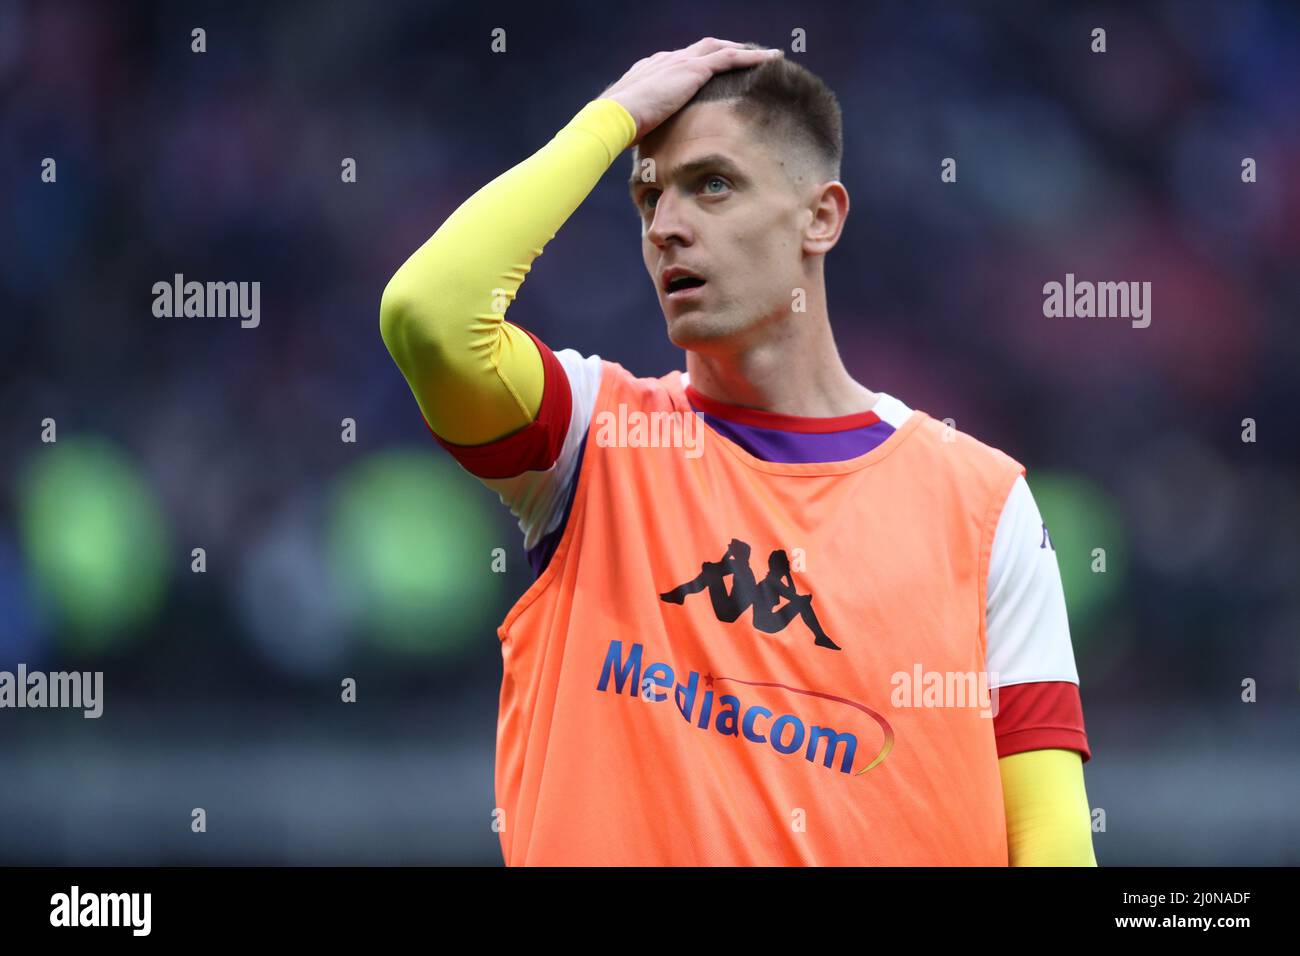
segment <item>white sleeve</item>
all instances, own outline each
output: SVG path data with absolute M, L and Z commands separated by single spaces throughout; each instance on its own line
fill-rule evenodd
M 991 687 L 1043 681 L 1062 681 L 1079 684 L 1069 629 L 1066 606 L 1056 554 L 1023 474 L 1017 478 L 1004 505 L 994 537 L 988 576 L 986 618 L 987 647 L 986 662 Z
M 602 373 L 602 361 L 599 355 L 584 356 L 571 348 L 554 352 L 567 376 L 572 400 L 570 421 L 560 453 L 552 467 L 542 471 L 527 471 L 513 477 L 500 479 L 478 479 L 486 486 L 497 492 L 503 502 L 519 520 L 519 528 L 524 533 L 524 549 L 531 548 L 558 525 L 563 516 L 572 482 L 576 479 L 578 458 L 591 420 Z

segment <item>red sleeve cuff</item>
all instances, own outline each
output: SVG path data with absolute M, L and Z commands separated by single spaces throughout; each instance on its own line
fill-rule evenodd
M 529 330 L 523 330 L 536 345 L 543 361 L 544 385 L 542 401 L 535 420 L 512 434 L 482 445 L 459 445 L 448 442 L 429 429 L 436 441 L 444 448 L 469 472 L 480 478 L 508 478 L 533 470 L 545 470 L 551 467 L 559 457 L 569 425 L 572 409 L 572 397 L 567 375 L 555 354 Z
M 1030 750 L 1059 748 L 1079 751 L 1085 764 L 1092 757 L 1084 725 L 1078 685 L 1067 681 L 1042 681 L 1006 686 L 998 689 L 998 710 L 993 719 L 998 758 Z

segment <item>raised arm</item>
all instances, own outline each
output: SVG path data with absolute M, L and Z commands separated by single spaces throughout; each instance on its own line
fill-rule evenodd
M 639 62 L 581 111 L 540 151 L 487 184 L 463 203 L 390 279 L 381 301 L 381 331 L 386 345 L 407 380 L 432 431 L 445 441 L 460 445 L 483 445 L 526 427 L 536 417 L 543 395 L 544 361 L 536 343 L 522 330 L 503 319 L 533 262 L 621 152 L 683 106 L 713 73 L 753 64 L 780 51 L 754 50 L 735 42 L 706 38 L 682 50 L 658 53 Z
M 434 433 L 449 442 L 471 446 L 491 442 L 527 426 L 536 416 L 543 393 L 543 362 L 538 348 L 524 330 L 504 321 L 504 315 L 536 258 L 636 134 L 634 120 L 620 104 L 607 98 L 590 102 L 541 150 L 487 184 L 466 200 L 398 270 L 384 290 L 380 309 L 381 335 Z

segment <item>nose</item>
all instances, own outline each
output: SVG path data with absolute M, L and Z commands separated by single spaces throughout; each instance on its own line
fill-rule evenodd
M 669 191 L 660 193 L 653 210 L 651 223 L 647 231 L 647 238 L 657 247 L 662 248 L 672 239 L 676 239 L 680 244 L 689 245 L 692 240 L 688 224 L 685 220 L 684 208 L 678 208 L 679 204 L 675 198 L 670 198 Z

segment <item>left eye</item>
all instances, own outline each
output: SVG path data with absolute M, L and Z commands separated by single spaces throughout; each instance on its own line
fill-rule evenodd
M 713 183 L 720 183 L 725 189 L 727 185 L 726 181 L 717 176 L 712 176 L 705 181 L 706 187 Z

